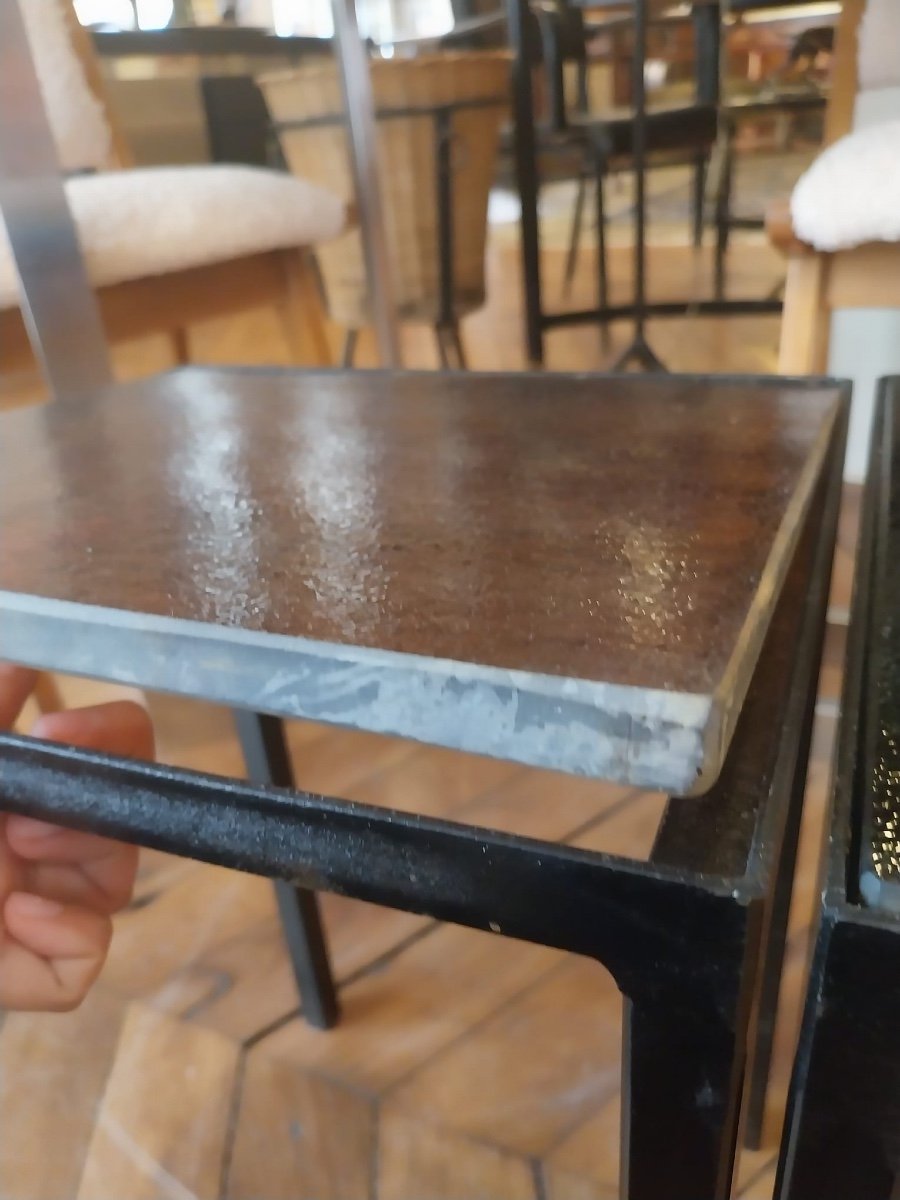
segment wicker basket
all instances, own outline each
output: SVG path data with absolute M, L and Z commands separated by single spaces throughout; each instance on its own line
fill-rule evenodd
M 371 75 L 376 107 L 384 214 L 398 316 L 438 324 L 447 319 L 441 299 L 438 111 L 449 132 L 449 206 L 452 252 L 450 297 L 453 321 L 483 304 L 485 293 L 484 263 L 488 195 L 494 176 L 499 136 L 509 90 L 510 57 L 503 52 L 438 53 L 411 59 L 371 60 Z M 259 80 L 280 137 L 289 169 L 353 202 L 353 184 L 337 64 L 328 59 L 288 72 L 266 75 Z M 317 249 L 330 316 L 339 324 L 353 330 L 369 323 L 365 268 L 359 229 Z

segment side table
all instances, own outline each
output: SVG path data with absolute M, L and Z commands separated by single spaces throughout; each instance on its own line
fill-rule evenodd
M 900 992 L 900 749 L 900 431 L 900 378 L 882 380 L 862 518 L 851 628 L 849 638 L 823 897 L 805 1013 L 791 1087 L 776 1188 L 781 1200 L 889 1200 L 898 1193 L 900 1065 L 896 1029 Z
M 0 739 L 1 806 L 311 888 L 337 892 L 585 955 L 605 965 L 626 997 L 623 1191 L 632 1200 L 727 1200 L 731 1185 L 748 1054 L 758 1091 L 767 1069 L 827 601 L 847 413 L 846 389 L 824 380 L 210 371 L 191 369 L 0 418 L 0 656 L 50 669 L 101 676 L 283 717 L 307 717 L 671 792 L 649 864 L 251 783 L 125 761 L 9 735 Z

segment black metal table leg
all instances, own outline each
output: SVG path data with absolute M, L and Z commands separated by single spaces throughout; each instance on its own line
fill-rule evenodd
M 776 862 L 774 884 L 765 919 L 760 956 L 760 976 L 749 1062 L 743 1133 L 744 1144 L 751 1149 L 759 1149 L 761 1145 L 769 1080 L 793 886 L 815 712 L 815 696 L 811 692 L 801 734 L 781 849 Z
M 900 1007 L 900 960 L 895 929 L 881 930 L 825 917 L 820 930 L 791 1092 L 775 1194 L 779 1200 L 888 1200 L 894 1198 L 900 1128 L 896 1115 L 900 1098 L 900 1047 L 897 1030 Z
M 330 966 L 326 942 L 315 892 L 276 879 L 274 887 L 283 930 L 300 996 L 303 1015 L 315 1028 L 328 1029 L 337 1023 L 340 1011 L 337 993 Z M 284 787 L 294 787 L 293 772 L 285 738 L 283 722 L 278 718 L 245 710 L 235 709 L 234 716 L 249 778 L 254 782 Z
M 742 1049 L 748 1012 L 725 1014 L 709 1004 L 709 997 L 699 997 L 688 978 L 681 996 L 667 987 L 626 1005 L 623 1066 L 622 1170 L 621 1195 L 636 1200 L 729 1200 L 731 1190 L 743 1073 Z
M 854 595 L 845 666 L 838 751 L 833 783 L 824 892 L 805 1009 L 790 1091 L 774 1195 L 779 1200 L 892 1200 L 900 1194 L 900 1044 L 897 1034 L 900 1007 L 900 905 L 897 893 L 897 830 L 900 825 L 896 780 L 900 732 L 900 623 L 896 620 L 900 583 L 900 379 L 882 380 L 861 520 Z
M 805 711 L 798 732 L 797 745 L 786 808 L 784 830 L 775 864 L 774 881 L 764 920 L 760 959 L 760 976 L 750 1055 L 743 1136 L 747 1148 L 759 1149 L 762 1139 L 765 1107 L 771 1064 L 792 894 L 815 716 L 816 692 L 813 688 L 807 698 Z M 825 628 L 822 622 L 818 627 L 815 659 L 821 660 Z

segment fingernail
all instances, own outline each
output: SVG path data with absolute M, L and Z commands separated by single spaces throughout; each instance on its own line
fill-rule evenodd
M 21 914 L 41 920 L 48 920 L 59 916 L 63 910 L 63 905 L 55 901 L 31 893 L 15 892 L 10 895 L 7 903 L 14 902 L 16 908 Z

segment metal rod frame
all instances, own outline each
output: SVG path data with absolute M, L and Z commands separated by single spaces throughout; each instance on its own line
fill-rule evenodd
M 400 367 L 402 360 L 391 265 L 385 224 L 382 192 L 378 164 L 378 143 L 374 112 L 374 103 L 366 49 L 358 29 L 354 0 L 332 0 L 337 55 L 351 144 L 351 159 L 373 319 L 382 366 L 391 368 Z
M 789 829 L 799 819 L 806 765 L 801 756 L 803 728 L 815 696 L 840 492 L 847 411 L 846 396 L 819 484 L 720 778 L 706 797 L 670 800 L 649 862 L 635 861 L 408 814 L 43 743 L 15 735 L 0 736 L 0 807 L 284 881 L 292 887 L 325 890 L 584 955 L 605 965 L 626 997 L 622 1195 L 634 1200 L 727 1200 L 730 1194 L 754 1006 L 758 1005 L 763 954 L 771 952 L 774 896 L 789 887 L 794 865 Z
M 49 124 L 18 0 L 0 0 L 0 213 L 4 220 L 20 285 L 22 314 L 34 353 L 55 398 L 65 399 L 108 386 L 112 379 L 110 360 L 98 303 L 86 271 L 75 226 L 70 213 L 54 138 Z

